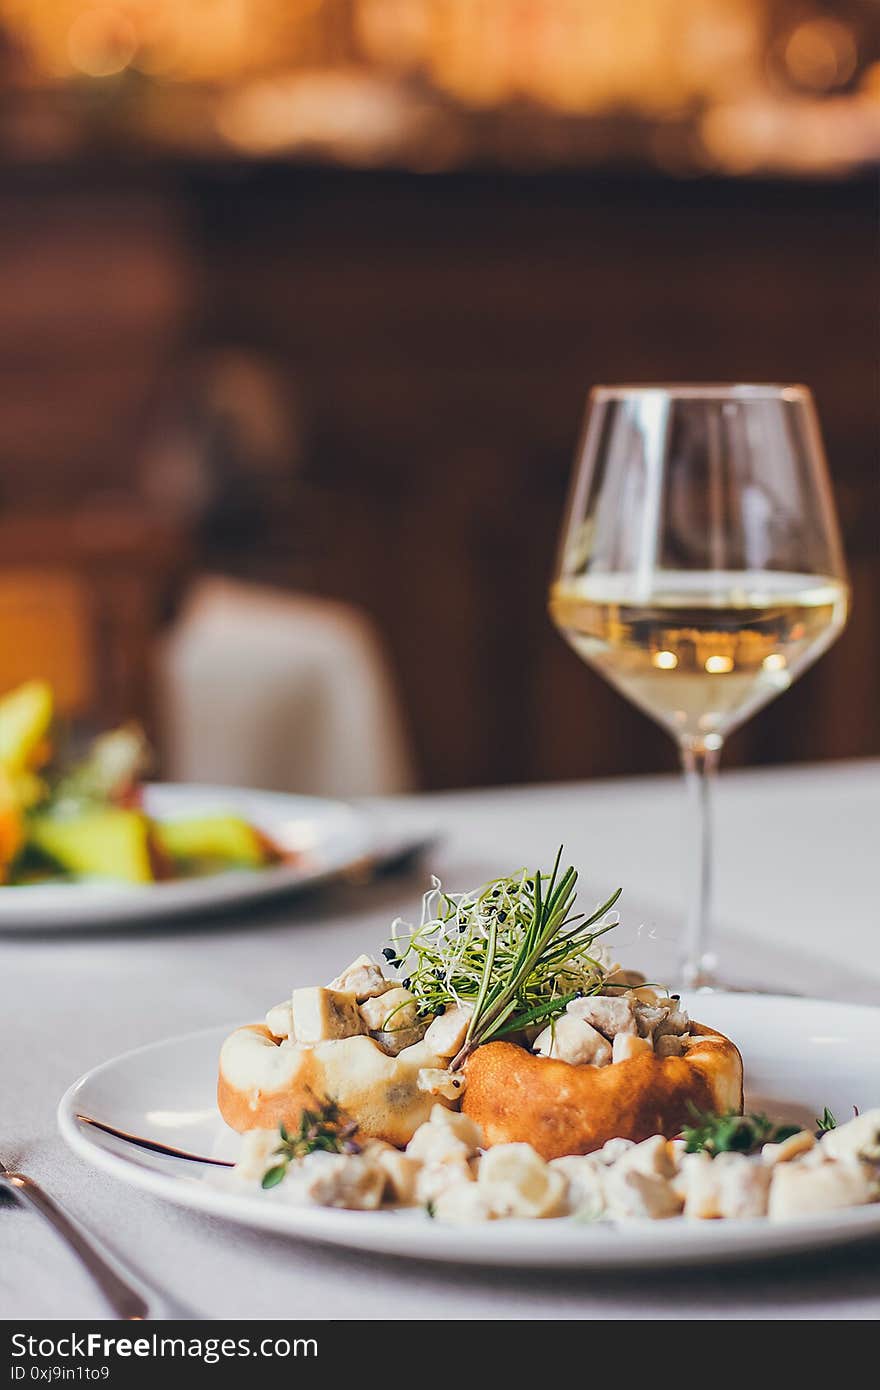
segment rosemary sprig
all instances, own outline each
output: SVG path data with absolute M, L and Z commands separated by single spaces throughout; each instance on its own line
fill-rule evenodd
M 689 1106 L 695 1123 L 682 1129 L 681 1135 L 688 1153 L 707 1152 L 713 1157 L 722 1152 L 756 1153 L 766 1143 L 779 1143 L 801 1131 L 799 1125 L 777 1125 L 762 1113 L 740 1115 L 734 1112 L 723 1114 L 700 1112 L 695 1106 Z
M 550 873 L 521 873 L 492 881 L 473 893 L 451 895 L 442 891 L 438 882 L 426 897 L 421 926 L 404 937 L 394 933 L 395 949 L 390 953 L 405 975 L 404 983 L 417 998 L 420 1016 L 434 1015 L 456 1004 L 469 1004 L 473 1011 L 464 1044 L 451 1066 L 459 1069 L 477 1047 L 495 1038 L 509 1036 L 532 1024 L 552 1020 L 576 996 L 595 992 L 603 986 L 607 967 L 594 951 L 595 940 L 616 923 L 603 921 L 619 897 L 619 889 L 589 917 L 573 912 L 578 874 L 572 867 L 561 871 L 561 848 Z
M 357 1154 L 361 1148 L 354 1138 L 358 1127 L 334 1100 L 319 1101 L 315 1110 L 303 1109 L 297 1132 L 290 1134 L 282 1124 L 279 1128 L 280 1144 L 273 1154 L 280 1160 L 264 1173 L 261 1184 L 264 1189 L 270 1189 L 278 1185 L 286 1176 L 290 1163 L 318 1151 L 346 1154 Z

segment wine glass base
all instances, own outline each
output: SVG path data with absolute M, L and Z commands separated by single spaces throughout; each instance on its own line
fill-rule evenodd
M 692 992 L 704 990 L 716 989 L 725 987 L 719 981 L 717 956 L 713 954 L 704 956 L 697 961 L 686 961 L 681 969 L 681 977 L 685 989 Z

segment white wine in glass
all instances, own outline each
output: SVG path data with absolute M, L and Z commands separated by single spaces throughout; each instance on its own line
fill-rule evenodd
M 682 959 L 683 978 L 691 986 L 717 983 L 717 963 L 710 932 L 710 781 L 726 735 L 782 691 L 834 641 L 846 622 L 849 590 L 817 422 L 808 390 L 793 386 L 598 387 L 591 395 L 583 441 L 575 469 L 550 602 L 552 620 L 577 654 L 677 739 L 696 808 L 695 880 Z

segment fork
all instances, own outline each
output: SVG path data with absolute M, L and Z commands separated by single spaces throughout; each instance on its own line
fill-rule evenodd
M 8 1190 L 21 1202 L 29 1205 L 46 1220 L 76 1255 L 104 1296 L 118 1318 L 128 1320 L 144 1320 L 152 1316 L 146 1286 L 116 1257 L 100 1245 L 96 1238 L 89 1234 L 32 1179 L 22 1172 L 7 1169 L 0 1159 L 0 1187 Z

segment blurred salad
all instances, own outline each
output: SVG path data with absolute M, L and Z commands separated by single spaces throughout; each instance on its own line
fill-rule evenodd
M 257 828 L 233 814 L 211 814 L 159 821 L 148 816 L 142 805 L 142 781 L 153 760 L 143 729 L 132 723 L 98 736 L 79 761 L 68 762 L 60 753 L 55 727 L 53 691 L 47 682 L 29 681 L 0 698 L 0 886 L 63 878 L 94 878 L 140 884 L 237 868 L 259 869 L 282 858 L 280 850 Z

